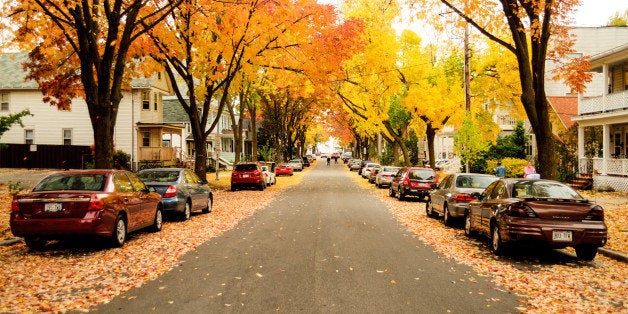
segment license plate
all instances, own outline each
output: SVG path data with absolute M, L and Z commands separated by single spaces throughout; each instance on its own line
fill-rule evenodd
M 60 203 L 46 203 L 44 206 L 44 211 L 47 212 L 61 212 L 62 210 L 62 204 Z
M 243 178 L 247 178 L 250 176 L 247 174 L 243 174 L 242 176 Z
M 571 242 L 572 240 L 572 231 L 553 231 L 552 237 L 553 241 L 566 242 Z

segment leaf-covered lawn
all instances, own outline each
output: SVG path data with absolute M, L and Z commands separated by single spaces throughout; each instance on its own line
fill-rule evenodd
M 222 176 L 219 182 L 212 181 L 211 173 L 208 178 L 214 187 L 214 204 L 212 213 L 194 215 L 190 220 L 183 222 L 166 222 L 160 233 L 140 232 L 132 234 L 126 244 L 121 248 L 111 249 L 90 240 L 78 242 L 50 242 L 45 251 L 33 253 L 22 242 L 13 245 L 0 247 L 0 313 L 11 312 L 54 312 L 70 310 L 85 310 L 102 302 L 106 302 L 122 292 L 141 285 L 148 280 L 153 279 L 176 266 L 180 257 L 209 239 L 231 229 L 241 221 L 269 203 L 280 193 L 288 187 L 298 184 L 302 179 L 302 174 L 296 173 L 293 177 L 277 177 L 277 184 L 262 191 L 244 190 L 233 192 L 223 189 L 229 186 L 229 175 Z M 10 197 L 3 193 L 1 203 L 0 227 L 4 229 L 8 228 L 8 213 L 10 209 Z
M 436 251 L 458 262 L 472 267 L 476 273 L 468 279 L 472 282 L 482 280 L 495 282 L 497 289 L 506 289 L 520 296 L 522 304 L 519 310 L 528 313 L 628 313 L 628 265 L 598 254 L 593 262 L 581 262 L 576 260 L 574 250 L 546 251 L 539 252 L 532 249 L 515 252 L 513 256 L 499 257 L 492 254 L 489 248 L 487 239 L 471 239 L 466 237 L 462 229 L 445 227 L 441 220 L 428 218 L 425 213 L 425 203 L 414 200 L 403 202 L 388 196 L 388 189 L 377 189 L 357 175 L 356 180 L 380 199 L 385 202 L 400 222 Z M 597 201 L 604 206 L 609 232 L 609 247 L 626 253 L 626 237 L 625 232 L 628 213 L 626 209 L 625 194 L 619 193 L 609 193 L 608 195 L 596 196 Z M 615 206 L 609 205 L 617 202 Z

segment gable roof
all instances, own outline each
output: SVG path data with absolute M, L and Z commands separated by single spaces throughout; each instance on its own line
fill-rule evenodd
M 24 62 L 28 61 L 28 53 L 22 52 L 18 52 L 16 53 L 0 53 L 0 73 L 3 73 L 0 77 L 0 89 L 9 90 L 36 90 L 40 88 L 35 80 L 25 80 L 29 70 L 25 70 L 22 66 Z M 142 78 L 133 78 L 131 82 L 131 86 L 136 89 L 151 88 L 153 85 L 153 78 Z M 168 79 L 166 88 L 167 88 L 166 92 L 169 93 L 173 90 Z
M 576 123 L 571 119 L 578 115 L 578 96 L 548 96 L 547 98 L 549 103 L 560 119 L 567 130 Z
M 163 107 L 163 123 L 189 123 L 190 119 L 178 99 L 165 99 L 165 97 L 162 101 Z M 189 99 L 185 101 L 189 103 Z

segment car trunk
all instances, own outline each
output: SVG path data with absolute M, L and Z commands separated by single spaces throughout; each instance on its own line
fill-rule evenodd
M 159 194 L 163 197 L 163 196 L 170 185 L 176 185 L 175 183 L 171 183 L 155 182 L 148 182 L 144 184 L 149 188 L 152 188 L 156 191 L 155 192 Z
M 433 181 L 429 180 L 410 179 L 410 187 L 412 188 L 431 189 Z
M 585 217 L 589 213 L 593 206 L 592 204 L 585 202 L 580 202 L 573 200 L 532 200 L 525 203 L 532 208 L 539 218 L 549 220 L 572 221 L 582 221 Z
M 34 218 L 38 219 L 45 218 L 79 218 L 84 217 L 89 208 L 91 197 L 91 193 L 70 193 L 66 192 L 60 193 L 46 192 L 44 193 L 34 193 L 18 198 L 18 204 L 19 212 L 26 218 Z

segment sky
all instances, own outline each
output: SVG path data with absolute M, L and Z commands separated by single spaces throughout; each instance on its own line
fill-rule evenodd
M 605 25 L 611 16 L 618 12 L 622 13 L 626 10 L 628 10 L 628 0 L 582 0 L 582 6 L 576 11 L 575 18 L 576 26 L 600 26 Z

